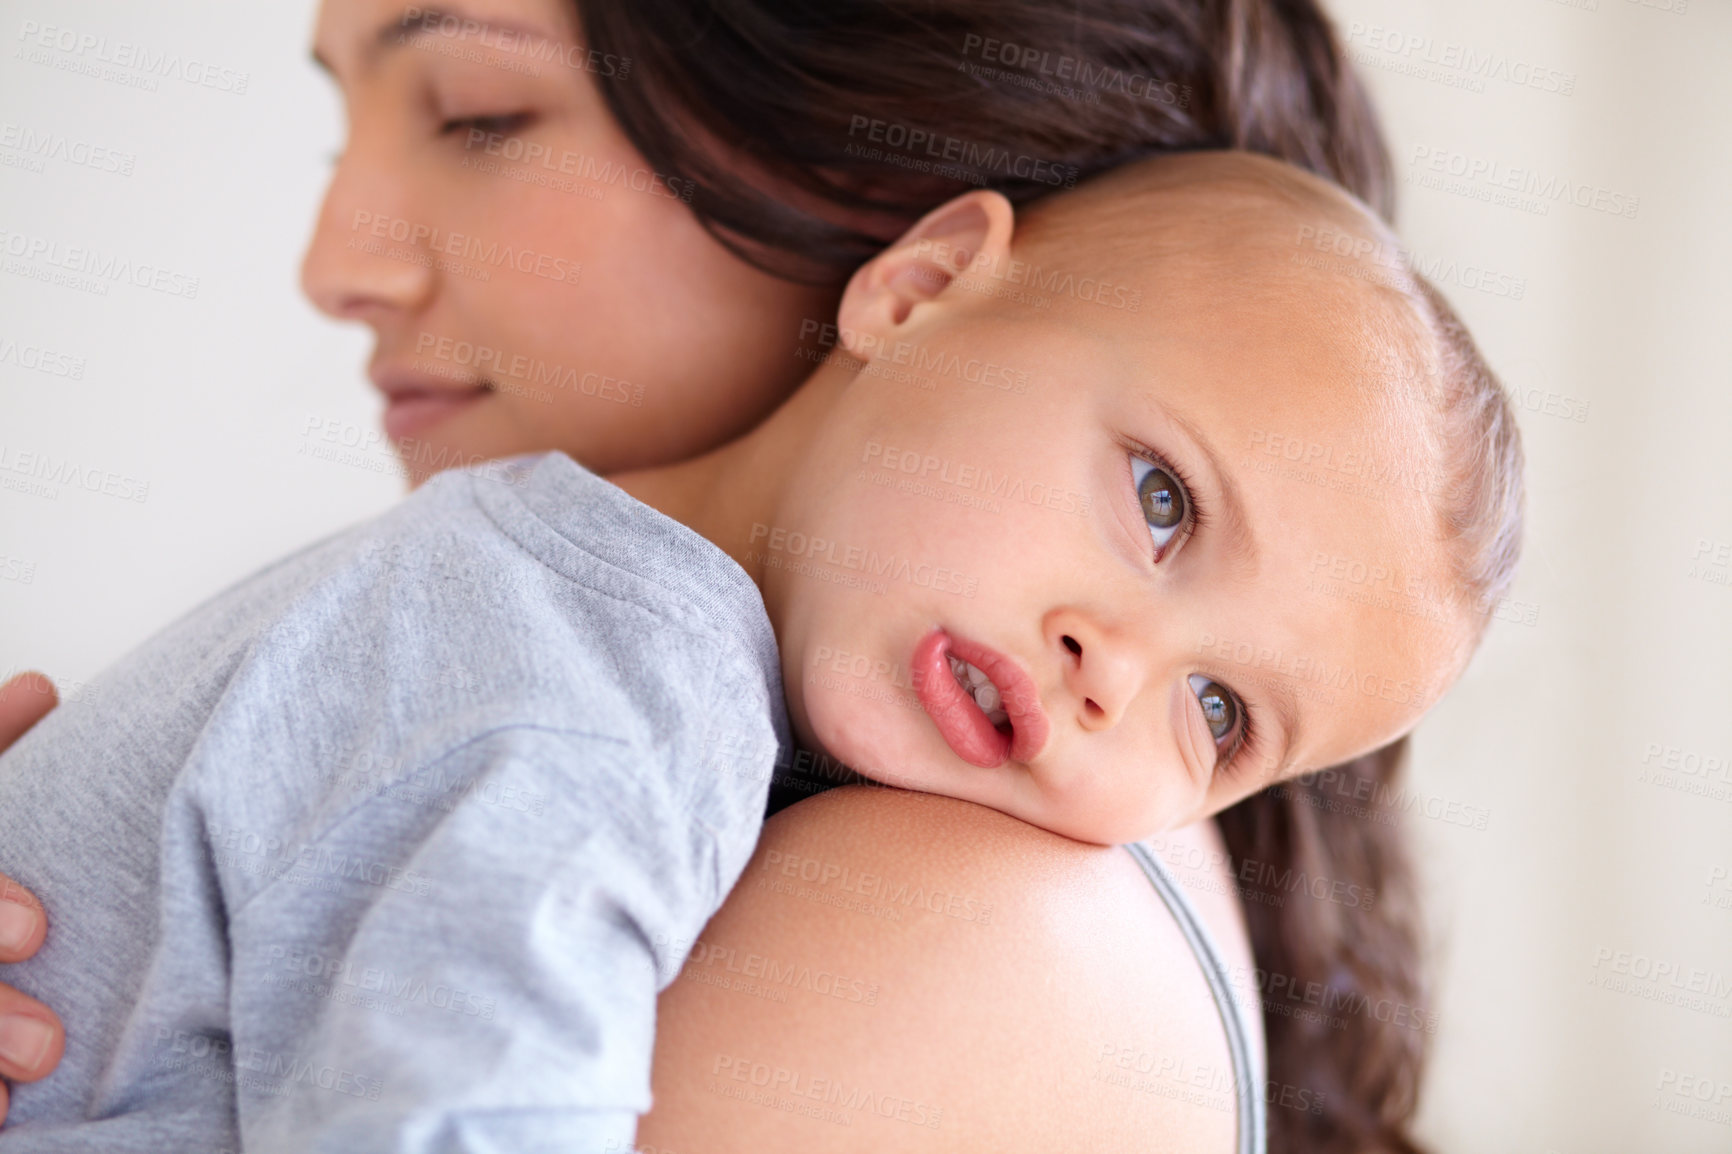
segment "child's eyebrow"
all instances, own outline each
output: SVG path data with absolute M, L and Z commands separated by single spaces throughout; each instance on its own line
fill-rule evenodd
M 1276 782 L 1292 767 L 1295 750 L 1299 744 L 1301 729 L 1294 689 L 1282 678 L 1269 678 L 1260 683 L 1268 692 L 1282 738 L 1281 748 L 1278 756 L 1266 760 L 1265 764 L 1273 763 L 1273 768 L 1258 780 L 1257 788 Z
M 1219 516 L 1212 520 L 1212 527 L 1219 535 L 1219 546 L 1231 561 L 1248 571 L 1255 571 L 1258 564 L 1258 552 L 1256 542 L 1251 532 L 1238 487 L 1220 457 L 1198 427 L 1176 411 L 1168 410 L 1166 415 L 1185 433 L 1208 464 L 1210 475 L 1217 487 Z
M 1176 411 L 1168 410 L 1166 415 L 1183 431 L 1206 461 L 1219 492 L 1219 515 L 1210 523 L 1219 537 L 1218 545 L 1232 562 L 1253 573 L 1258 566 L 1258 549 L 1247 520 L 1238 487 L 1217 453 L 1198 427 Z M 1301 729 L 1296 697 L 1293 688 L 1282 679 L 1270 678 L 1259 682 L 1267 691 L 1282 736 L 1279 756 L 1265 760 L 1264 764 L 1274 766 L 1258 781 L 1259 788 L 1277 780 L 1292 767 L 1294 751 L 1298 745 Z

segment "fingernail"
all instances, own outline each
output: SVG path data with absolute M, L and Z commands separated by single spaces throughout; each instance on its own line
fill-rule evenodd
M 24 948 L 38 931 L 40 915 L 35 909 L 12 902 L 0 901 L 0 949 L 13 952 Z
M 54 1032 L 48 1024 L 37 1018 L 22 1016 L 0 1017 L 0 1058 L 23 1072 L 34 1072 L 41 1066 L 54 1039 Z

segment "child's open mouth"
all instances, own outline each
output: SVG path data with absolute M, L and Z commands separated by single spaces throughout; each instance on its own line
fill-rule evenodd
M 1043 748 L 1049 726 L 1033 683 L 1014 661 L 982 645 L 949 635 L 942 629 L 935 629 L 918 643 L 913 660 L 916 688 L 923 707 L 950 749 L 963 760 L 983 768 L 996 768 L 1012 757 L 1025 761 Z
M 982 670 L 952 653 L 948 655 L 950 668 L 958 683 L 972 698 L 977 706 L 1000 732 L 1008 735 L 1011 730 L 1008 715 L 1004 709 L 1000 692 Z

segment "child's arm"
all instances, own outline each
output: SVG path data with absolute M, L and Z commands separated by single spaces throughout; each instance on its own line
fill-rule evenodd
M 580 1152 L 629 1149 L 638 1113 L 648 1108 L 657 975 L 676 973 L 681 954 L 726 892 L 712 837 L 695 823 L 642 752 L 615 739 L 527 728 L 490 732 L 416 777 L 446 789 L 373 797 L 296 857 L 296 866 L 231 917 L 234 1062 L 245 1150 L 290 1152 L 536 1150 Z M 326 883 L 344 886 L 352 932 L 338 949 L 304 931 L 306 906 L 321 905 Z

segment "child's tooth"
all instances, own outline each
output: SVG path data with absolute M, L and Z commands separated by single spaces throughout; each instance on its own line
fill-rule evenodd
M 967 666 L 967 675 L 971 684 L 977 686 L 988 683 L 989 680 L 983 671 L 969 663 Z
M 991 713 L 1000 707 L 1000 695 L 996 687 L 988 682 L 974 688 L 973 695 L 976 703 L 984 712 Z
M 993 710 L 988 713 L 988 720 L 995 726 L 1004 725 L 1008 724 L 1008 715 L 1002 708 Z

